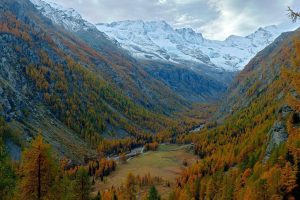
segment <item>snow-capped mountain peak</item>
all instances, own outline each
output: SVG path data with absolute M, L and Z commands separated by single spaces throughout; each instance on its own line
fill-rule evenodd
M 154 59 L 164 61 L 180 63 L 185 63 L 190 62 L 209 65 L 213 67 L 230 71 L 235 71 L 240 70 L 261 50 L 271 43 L 283 32 L 292 30 L 296 28 L 296 25 L 292 26 L 269 26 L 259 29 L 253 33 L 245 37 L 233 35 L 222 41 L 209 40 L 204 38 L 201 33 L 198 33 L 190 28 L 173 29 L 170 25 L 163 21 L 153 22 L 146 22 L 140 20 L 136 21 L 126 21 L 114 22 L 110 24 L 101 23 L 96 25 L 99 30 L 105 33 L 111 38 L 117 40 L 121 45 L 124 48 L 131 52 L 133 56 L 142 59 Z
M 42 0 L 30 0 L 41 13 L 48 18 L 53 22 L 62 26 L 69 30 L 76 31 L 83 29 L 87 30 L 88 29 L 94 29 L 95 27 L 93 24 L 83 19 L 79 13 L 75 10 L 72 8 L 65 8 L 53 2 L 46 0 L 48 1 Z
M 177 31 L 183 38 L 183 39 L 192 44 L 202 44 L 204 40 L 204 39 L 201 33 L 197 33 L 191 28 L 182 28 L 180 29 L 176 29 L 176 33 Z

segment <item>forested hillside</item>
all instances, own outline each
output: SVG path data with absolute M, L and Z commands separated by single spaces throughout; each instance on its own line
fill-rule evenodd
M 195 145 L 195 153 L 201 158 L 199 162 L 184 172 L 178 181 L 178 185 L 173 196 L 185 199 L 193 198 L 198 199 L 299 199 L 299 195 L 300 139 L 300 67 L 300 31 L 281 35 L 276 41 L 257 55 L 237 77 L 228 96 L 227 100 L 220 109 L 220 114 L 228 113 L 222 124 L 215 127 L 209 127 L 198 133 L 178 138 L 180 142 L 192 141 Z
M 41 15 L 29 1 L 6 1 L 1 1 L 0 31 L 1 67 L 0 77 L 1 87 L 1 114 L 14 127 L 23 133 L 23 139 L 27 140 L 35 136 L 39 129 L 43 130 L 44 137 L 60 151 L 73 156 L 82 158 L 83 154 L 92 154 L 91 147 L 96 148 L 102 137 L 119 137 L 134 136 L 152 133 L 163 129 L 168 125 L 174 124 L 175 120 L 170 118 L 173 112 L 187 108 L 187 103 L 178 97 L 160 82 L 150 78 L 147 73 L 140 69 L 132 58 L 116 46 L 107 41 L 106 49 L 101 50 L 99 46 L 92 48 L 89 43 L 85 43 L 76 35 L 54 24 L 48 19 Z M 106 41 L 103 35 L 101 41 Z M 76 146 L 81 146 L 79 151 Z

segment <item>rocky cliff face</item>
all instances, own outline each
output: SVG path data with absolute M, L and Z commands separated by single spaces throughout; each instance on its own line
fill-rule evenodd
M 275 122 L 275 123 L 268 133 L 269 139 L 268 145 L 266 151 L 264 159 L 264 161 L 266 161 L 270 158 L 271 154 L 274 149 L 274 148 L 278 147 L 278 146 L 286 141 L 288 137 L 288 134 L 286 130 L 285 124 L 282 122 Z

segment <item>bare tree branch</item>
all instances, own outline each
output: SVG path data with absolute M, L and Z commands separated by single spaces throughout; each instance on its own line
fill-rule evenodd
M 296 22 L 298 18 L 299 16 L 300 18 L 300 13 L 298 12 L 296 12 L 289 7 L 288 8 L 288 15 L 290 19 L 294 22 Z

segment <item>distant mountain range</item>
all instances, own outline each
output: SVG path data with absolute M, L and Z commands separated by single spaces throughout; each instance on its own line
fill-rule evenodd
M 135 57 L 143 59 L 153 59 L 173 62 L 176 63 L 183 63 L 187 61 L 191 61 L 196 63 L 205 64 L 217 68 L 229 71 L 235 71 L 242 70 L 245 65 L 261 50 L 271 43 L 283 32 L 295 29 L 295 25 L 286 26 L 269 26 L 259 29 L 253 33 L 245 37 L 232 35 L 223 41 L 210 40 L 203 37 L 201 33 L 196 32 L 190 28 L 175 29 L 164 21 L 154 21 L 146 22 L 138 20 L 140 21 L 123 21 L 106 24 L 101 23 L 97 24 L 97 28 L 101 31 L 105 33 L 111 38 L 117 40 L 121 45 L 124 48 L 131 52 Z
M 197 68 L 197 64 L 209 66 L 218 70 L 235 71 L 241 71 L 247 63 L 260 51 L 275 40 L 281 33 L 296 29 L 297 24 L 293 24 L 274 26 L 269 26 L 259 29 L 253 33 L 245 37 L 233 35 L 223 41 L 211 40 L 205 38 L 199 33 L 190 28 L 186 28 L 176 29 L 164 21 L 150 21 L 146 22 L 141 20 L 131 21 L 125 21 L 115 22 L 107 24 L 103 23 L 99 23 L 95 25 L 83 19 L 80 14 L 71 8 L 67 9 L 55 3 L 41 0 L 30 0 L 37 6 L 35 7 L 54 22 L 63 26 L 68 30 L 77 31 L 92 29 L 96 28 L 107 35 L 111 39 L 130 52 L 135 58 L 167 62 L 178 64 L 194 63 L 193 68 Z
M 231 36 L 223 41 L 210 40 L 205 38 L 199 33 L 190 28 L 176 29 L 164 21 L 157 21 L 145 22 L 140 20 L 115 22 L 109 24 L 99 23 L 95 25 L 82 18 L 82 16 L 75 10 L 71 8 L 65 8 L 57 4 L 42 0 L 30 0 L 43 15 L 51 20 L 55 24 L 60 26 L 73 33 L 93 48 L 112 59 L 119 58 L 123 58 L 123 60 L 113 60 L 121 65 L 124 59 L 135 63 L 139 68 L 158 81 L 163 83 L 177 95 L 185 100 L 196 102 L 206 102 L 220 99 L 232 81 L 237 72 L 243 69 L 246 64 L 262 49 L 274 41 L 282 32 L 294 29 L 296 24 L 291 25 L 271 26 L 260 28 L 255 32 L 245 37 L 237 36 Z M 106 71 L 120 84 L 119 75 L 111 74 L 114 72 L 108 69 Z M 144 87 L 146 81 L 142 81 L 139 87 Z

